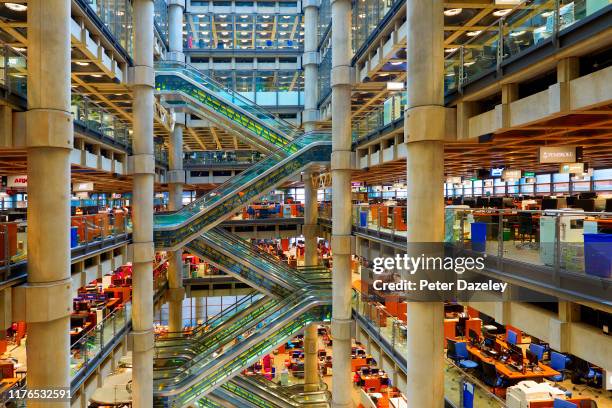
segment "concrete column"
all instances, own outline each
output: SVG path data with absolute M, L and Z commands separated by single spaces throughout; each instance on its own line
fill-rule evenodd
M 23 304 L 13 304 L 13 312 L 24 313 L 28 328 L 27 350 L 28 372 L 27 384 L 29 389 L 70 388 L 70 365 L 69 314 L 71 309 L 70 296 L 70 184 L 71 180 L 70 153 L 73 146 L 73 128 L 70 110 L 71 81 L 70 0 L 29 0 L 27 9 L 28 29 L 27 89 L 28 110 L 26 114 L 26 131 L 28 187 L 28 276 L 26 285 L 15 289 L 21 296 L 14 296 L 25 300 Z M 70 402 L 56 402 L 28 401 L 28 407 L 70 407 Z
M 133 355 L 133 372 L 132 405 L 136 408 L 153 407 L 153 268 L 154 254 L 153 231 L 153 203 L 155 170 L 154 151 L 153 118 L 154 113 L 153 26 L 154 5 L 152 0 L 134 0 L 134 33 L 136 46 L 134 50 L 133 101 L 133 206 L 133 300 L 132 323 Z
M 332 112 L 332 147 L 331 164 L 332 186 L 332 235 L 331 240 L 334 259 L 332 274 L 332 312 L 333 358 L 332 404 L 334 408 L 352 408 L 351 387 L 351 277 L 352 230 L 351 219 L 351 111 L 350 105 L 351 89 L 351 70 L 350 66 L 351 54 L 351 0 L 333 0 L 331 4 L 332 18 L 332 65 L 331 76 L 332 98 L 331 106 Z
M 196 320 L 200 325 L 200 322 L 205 323 L 206 319 L 206 299 L 203 297 L 196 297 L 195 300 L 196 303 L 195 308 L 195 316 Z
M 317 246 L 317 220 L 318 216 L 317 191 L 313 186 L 311 174 L 307 172 L 304 177 L 305 200 L 304 207 L 304 217 L 303 234 L 305 238 L 305 266 L 316 266 L 318 263 Z M 315 391 L 319 389 L 318 347 L 317 324 L 314 323 L 307 326 L 304 337 L 304 348 L 305 354 L 304 367 L 305 391 Z
M 183 134 L 184 114 L 179 114 L 169 143 L 169 170 L 167 174 L 168 179 L 169 197 L 169 209 L 173 211 L 179 210 L 182 206 L 183 187 L 185 180 L 185 174 L 183 168 Z M 169 287 L 168 294 L 169 324 L 169 332 L 174 333 L 183 331 L 183 310 L 182 305 L 185 293 L 182 281 L 182 249 L 168 253 L 169 257 L 168 280 Z
M 185 62 L 185 56 L 183 52 L 183 18 L 185 7 L 185 0 L 168 0 L 168 37 L 169 51 L 167 57 L 168 61 L 177 61 L 183 63 Z
M 444 242 L 444 210 L 443 199 L 445 114 L 443 94 L 444 87 L 443 54 L 443 0 L 407 0 L 407 25 L 410 31 L 407 36 L 407 98 L 405 132 L 407 147 L 407 243 L 429 243 Z M 442 407 L 444 403 L 443 306 L 441 302 L 415 302 L 408 302 L 407 313 L 407 388 L 405 392 L 409 406 Z
M 304 70 L 304 108 L 302 120 L 306 132 L 315 130 L 318 113 L 317 105 L 318 99 L 319 78 L 318 73 L 318 53 L 317 49 L 318 43 L 318 24 L 319 0 L 304 0 L 302 4 L 304 16 L 304 52 L 302 61 L 302 65 Z

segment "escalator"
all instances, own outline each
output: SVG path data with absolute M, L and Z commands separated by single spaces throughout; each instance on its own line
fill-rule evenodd
M 164 373 L 158 376 L 157 369 L 154 375 L 155 407 L 181 407 L 192 402 L 209 393 L 229 380 L 243 369 L 251 365 L 283 343 L 301 332 L 309 323 L 329 320 L 331 316 L 329 305 L 331 301 L 331 290 L 314 290 L 310 287 L 305 287 L 283 301 L 281 305 L 257 324 L 235 339 L 233 344 L 223 344 L 220 349 L 207 350 L 187 365 L 179 368 L 170 376 Z
M 154 234 L 155 244 L 158 249 L 177 250 L 202 234 L 231 216 L 254 200 L 272 190 L 287 180 L 314 165 L 328 163 L 331 153 L 331 142 L 329 134 L 321 133 L 304 135 L 278 150 L 210 192 L 206 194 L 174 213 L 154 215 Z
M 221 270 L 236 277 L 263 292 L 265 296 L 226 317 L 210 329 L 196 329 L 195 334 L 157 340 L 154 379 L 154 406 L 159 407 L 180 407 L 198 402 L 199 406 L 225 406 L 217 396 L 208 394 L 215 390 L 236 401 L 245 400 L 237 392 L 244 388 L 229 385 L 223 389 L 219 388 L 241 371 L 300 332 L 309 324 L 330 319 L 331 290 L 329 272 L 318 268 L 293 269 L 216 226 L 256 199 L 312 166 L 324 166 L 329 162 L 331 153 L 331 138 L 329 133 L 321 132 L 304 133 L 238 94 L 225 88 L 192 67 L 173 63 L 162 63 L 156 67 L 156 88 L 168 104 L 179 110 L 189 110 L 224 127 L 258 149 L 269 153 L 265 158 L 222 185 L 174 213 L 154 215 L 154 240 L 157 249 L 172 251 L 183 248 L 210 262 Z
M 217 124 L 231 132 L 235 133 L 248 144 L 258 146 L 262 150 L 270 152 L 285 145 L 302 134 L 301 130 L 271 113 L 240 94 L 232 90 L 190 65 L 173 62 L 160 62 L 155 66 L 156 74 L 156 91 L 163 97 L 166 104 L 177 110 L 187 110 L 203 117 L 209 118 Z
M 331 399 L 331 393 L 324 389 L 320 391 L 308 392 L 303 392 L 303 384 L 297 384 L 293 386 L 282 386 L 259 375 L 241 375 L 236 377 L 222 386 L 223 390 L 240 397 L 248 402 L 252 395 L 257 396 L 255 402 L 262 400 L 266 401 L 268 405 L 255 405 L 258 406 L 268 406 L 284 408 L 300 407 L 321 408 L 327 408 Z
M 269 153 L 265 158 L 222 185 L 175 213 L 155 216 L 154 230 L 156 246 L 160 249 L 177 250 L 202 233 L 218 224 L 249 203 L 312 165 L 329 163 L 331 153 L 331 135 L 325 132 L 304 133 L 291 124 L 277 117 L 236 92 L 226 88 L 195 68 L 185 64 L 163 62 L 156 65 L 156 90 L 168 102 L 179 101 L 181 105 L 189 105 L 202 116 L 216 123 L 231 127 L 236 136 L 246 138 L 245 142 Z

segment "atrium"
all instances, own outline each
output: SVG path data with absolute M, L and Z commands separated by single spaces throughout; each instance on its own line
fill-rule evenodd
M 0 0 L 0 408 L 197 408 L 612 408 L 612 0 Z

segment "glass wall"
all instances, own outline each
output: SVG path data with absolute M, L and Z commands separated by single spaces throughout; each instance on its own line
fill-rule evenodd
M 133 12 L 131 0 L 85 0 L 86 4 L 97 14 L 101 21 L 114 37 L 115 39 L 129 55 L 133 55 L 133 46 L 132 42 L 133 32 Z
M 212 71 L 204 71 L 205 74 L 210 76 L 225 86 L 234 90 L 250 100 L 261 106 L 272 107 L 281 106 L 285 107 L 292 106 L 303 106 L 303 72 L 296 70 L 266 70 L 260 71 L 248 70 L 214 70 Z
M 113 139 L 127 147 L 130 145 L 129 124 L 122 121 L 109 112 L 99 106 L 84 95 L 73 93 L 71 99 L 71 111 L 75 124 L 82 126 L 87 129 L 109 138 Z
M 369 36 L 371 34 L 394 4 L 400 2 L 400 0 L 356 0 L 353 4 L 353 11 L 352 15 L 353 19 L 353 34 L 352 38 L 353 44 L 353 50 L 356 51 L 365 43 Z
M 279 49 L 301 51 L 303 44 L 303 25 L 302 16 L 297 14 L 197 14 L 185 14 L 185 20 L 183 31 L 185 49 Z
M 534 178 L 524 178 L 514 181 L 503 181 L 499 178 L 482 180 L 464 181 L 460 184 L 445 183 L 445 196 L 450 197 L 464 196 L 468 197 L 490 195 L 494 196 L 515 195 L 541 195 L 570 194 L 591 191 L 603 193 L 612 192 L 612 169 L 597 169 L 592 171 L 592 175 L 572 176 L 568 174 L 556 173 L 537 174 Z
M 166 0 L 154 0 L 154 20 L 156 27 L 162 38 L 167 43 L 168 29 L 168 8 Z

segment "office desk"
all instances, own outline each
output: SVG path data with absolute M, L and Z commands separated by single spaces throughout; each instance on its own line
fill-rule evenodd
M 354 371 L 358 371 L 359 368 L 363 366 L 368 366 L 367 359 L 368 358 L 355 358 L 351 360 L 351 370 Z
M 496 368 L 500 375 L 501 375 L 512 381 L 532 380 L 555 376 L 560 373 L 539 361 L 538 365 L 541 371 L 535 371 L 531 369 L 527 370 L 523 373 L 515 370 L 508 365 L 491 357 L 488 356 L 477 347 L 467 345 L 468 352 L 476 358 L 476 359 L 487 362 L 494 362 Z

